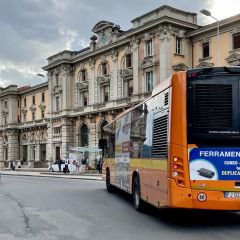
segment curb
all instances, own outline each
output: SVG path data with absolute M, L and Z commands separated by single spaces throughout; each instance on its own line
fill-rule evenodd
M 86 176 L 68 175 L 53 175 L 45 173 L 35 172 L 34 174 L 28 173 L 9 172 L 1 172 L 1 175 L 16 176 L 23 176 L 40 177 L 44 177 L 57 178 L 72 179 L 87 180 L 102 181 L 102 177 L 100 176 Z

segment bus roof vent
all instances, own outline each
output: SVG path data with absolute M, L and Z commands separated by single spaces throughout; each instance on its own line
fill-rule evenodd
M 153 141 L 152 156 L 159 157 L 166 157 L 167 155 L 167 129 L 168 115 L 164 115 L 164 116 L 154 119 L 153 126 Z
M 193 109 L 193 128 L 217 129 L 232 128 L 232 85 L 228 84 L 195 84 L 195 106 Z

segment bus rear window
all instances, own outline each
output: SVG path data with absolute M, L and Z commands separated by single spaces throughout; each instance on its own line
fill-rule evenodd
M 213 75 L 209 74 L 188 79 L 187 100 L 187 109 L 188 117 L 187 115 L 188 127 L 188 142 L 198 142 L 198 140 L 204 141 L 210 139 L 240 139 L 239 96 L 239 76 L 235 74 L 215 74 Z

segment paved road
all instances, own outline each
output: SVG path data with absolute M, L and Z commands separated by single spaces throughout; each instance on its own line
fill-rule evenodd
M 165 210 L 159 211 L 153 208 L 148 208 L 148 212 L 143 214 L 136 212 L 131 205 L 131 199 L 128 195 L 119 193 L 111 194 L 107 193 L 103 182 L 97 181 L 66 179 L 14 176 L 2 176 L 0 187 L 0 240 L 71 240 L 84 239 L 91 240 L 95 239 L 102 240 L 123 240 L 127 239 L 132 240 L 187 240 L 234 239 L 239 239 L 240 233 L 240 213 L 189 211 Z

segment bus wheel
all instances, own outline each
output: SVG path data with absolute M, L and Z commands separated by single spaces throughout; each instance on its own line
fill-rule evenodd
M 143 211 L 143 204 L 141 200 L 140 189 L 140 184 L 139 177 L 134 177 L 133 184 L 133 200 L 134 208 L 138 211 L 140 212 Z
M 113 191 L 113 186 L 111 185 L 110 178 L 110 171 L 108 170 L 106 170 L 106 188 L 109 193 L 112 193 Z

